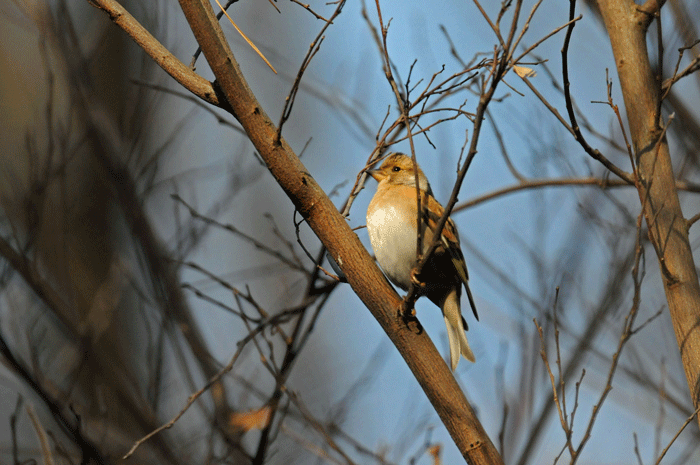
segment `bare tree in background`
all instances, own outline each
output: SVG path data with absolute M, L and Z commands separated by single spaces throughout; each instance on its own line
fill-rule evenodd
M 300 63 L 289 63 L 277 82 L 286 84 L 277 122 L 268 117 L 268 96 L 254 93 L 222 30 L 221 24 L 242 5 L 181 0 L 181 10 L 200 48 L 188 67 L 163 45 L 167 15 L 157 6 L 94 0 L 83 5 L 18 3 L 4 14 L 16 25 L 20 40 L 38 39 L 38 58 L 33 74 L 45 96 L 39 110 L 23 108 L 30 130 L 18 137 L 8 123 L 2 162 L 0 243 L 2 295 L 0 353 L 12 380 L 2 401 L 7 414 L 6 456 L 18 464 L 29 458 L 68 463 L 349 463 L 442 462 L 441 444 L 420 419 L 406 423 L 411 445 L 393 444 L 393 456 L 344 423 L 381 373 L 382 355 L 370 360 L 357 381 L 327 411 L 293 381 L 340 371 L 336 363 L 311 350 L 321 315 L 359 303 L 333 302 L 346 280 L 397 348 L 466 462 L 474 464 L 579 461 L 582 454 L 607 455 L 592 440 L 617 389 L 643 399 L 655 446 L 647 457 L 637 446 L 636 425 L 625 425 L 636 446 L 628 450 L 628 463 L 697 460 L 697 409 L 700 405 L 700 290 L 693 255 L 697 166 L 699 116 L 687 97 L 698 88 L 697 15 L 690 2 L 604 0 L 588 6 L 607 31 L 619 76 L 606 81 L 607 93 L 598 96 L 614 129 L 605 129 L 580 108 L 570 61 L 579 36 L 575 0 L 554 30 L 534 31 L 530 25 L 552 5 L 517 1 L 473 6 L 493 37 L 493 48 L 474 53 L 452 42 L 453 31 L 441 29 L 455 72 L 397 67 L 390 19 L 380 2 L 364 5 L 353 21 L 366 32 L 381 62 L 381 83 L 393 102 L 378 125 L 324 85 L 306 85 L 324 52 L 323 41 L 347 14 L 347 4 L 289 5 L 318 28 Z M 513 241 L 536 279 L 524 281 L 461 233 L 470 264 L 510 306 L 517 337 L 503 335 L 502 352 L 486 372 L 496 373 L 461 387 L 424 330 L 399 309 L 416 301 L 413 289 L 403 301 L 384 278 L 347 219 L 365 182 L 364 170 L 396 145 L 424 164 L 428 160 L 416 147 L 440 145 L 433 135 L 445 126 L 464 136 L 447 169 L 452 188 L 443 220 L 517 191 L 533 197 L 528 213 L 538 229 L 530 243 L 513 230 Z M 329 114 L 345 118 L 373 147 L 351 153 L 357 172 L 344 178 L 353 184 L 325 191 L 286 140 L 307 130 L 300 105 L 311 97 L 329 106 Z M 175 158 L 195 120 L 195 110 L 199 120 L 218 121 L 230 142 L 225 161 L 183 172 Z M 465 201 L 462 187 L 486 132 L 500 144 L 502 170 L 513 182 Z M 536 100 L 545 124 L 521 123 L 531 139 L 531 156 L 511 157 L 506 135 L 518 130 L 503 108 L 515 93 Z M 266 215 L 252 199 L 245 205 L 245 189 L 262 182 L 263 164 L 292 203 L 282 216 Z M 542 188 L 565 189 L 577 200 L 566 226 Z M 199 187 L 213 177 L 226 187 L 204 202 Z M 226 324 L 223 338 L 207 326 L 204 308 Z M 227 260 L 245 263 L 257 259 L 243 277 L 230 275 Z M 539 55 L 542 43 L 563 43 L 560 57 Z M 673 348 L 659 335 L 672 326 L 678 344 Z M 320 160 L 327 167 L 350 152 L 345 149 Z M 219 235 L 214 261 L 199 260 Z M 480 404 L 477 389 L 494 394 L 496 402 Z M 627 398 L 613 401 L 632 413 L 637 407 Z M 177 88 L 152 66 L 155 62 L 178 83 Z M 289 53 L 281 43 L 272 51 L 280 60 Z M 498 333 L 502 328 L 479 324 L 476 331 Z M 139 44 L 136 49 L 102 12 Z M 614 99 L 618 79 L 625 113 Z M 80 26 L 88 16 L 100 32 Z M 340 209 L 328 197 L 343 193 Z M 411 401 L 411 420 L 422 403 Z M 5 76 L 3 90 L 18 85 Z M 553 247 L 547 236 L 565 237 Z M 343 271 L 338 278 L 326 257 Z M 234 224 L 220 218 L 233 211 Z

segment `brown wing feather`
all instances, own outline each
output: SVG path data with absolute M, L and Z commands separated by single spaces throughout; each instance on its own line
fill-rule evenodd
M 450 254 L 452 263 L 460 278 L 466 290 L 469 302 L 475 317 L 478 321 L 478 315 L 472 295 L 468 285 L 468 273 L 465 260 L 460 245 L 456 226 L 450 217 L 442 230 L 441 240 L 444 247 Z M 424 212 L 423 218 L 430 230 L 435 231 L 437 224 L 444 213 L 444 209 L 440 203 L 431 195 L 426 194 L 423 198 Z

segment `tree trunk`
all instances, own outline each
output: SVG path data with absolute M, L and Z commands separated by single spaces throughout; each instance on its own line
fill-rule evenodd
M 664 288 L 694 407 L 700 406 L 700 286 L 688 237 L 689 224 L 683 217 L 675 185 L 674 174 L 660 111 L 661 76 L 655 76 L 650 63 L 646 43 L 647 29 L 663 4 L 663 0 L 649 0 L 641 6 L 629 0 L 598 0 L 599 7 L 610 38 L 625 104 L 635 158 L 636 182 L 651 240 L 658 256 Z

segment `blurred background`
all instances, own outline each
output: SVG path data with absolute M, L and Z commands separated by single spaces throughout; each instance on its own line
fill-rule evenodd
M 461 463 L 460 454 L 395 348 L 353 292 L 314 267 L 321 246 L 263 165 L 231 115 L 198 102 L 154 64 L 105 14 L 83 1 L 17 0 L 0 5 L 0 361 L 0 463 L 27 463 L 51 456 L 56 463 L 244 463 L 263 453 L 267 463 Z M 654 463 L 693 411 L 655 259 L 643 228 L 642 285 L 635 333 L 621 353 L 608 396 L 591 422 L 593 407 L 601 400 L 634 293 L 633 270 L 640 203 L 635 189 L 623 186 L 592 160 L 520 78 L 510 73 L 489 109 L 476 157 L 466 177 L 455 213 L 481 321 L 466 316 L 477 363 L 461 362 L 455 375 L 507 464 L 554 463 L 566 444 L 533 318 L 539 322 L 557 384 L 561 378 L 575 445 L 581 443 L 592 423 L 580 464 Z M 384 120 L 397 119 L 396 100 L 382 70 L 382 58 L 372 33 L 378 26 L 376 5 L 349 1 L 329 28 L 306 73 L 283 135 L 313 176 L 341 207 L 374 148 Z M 397 79 L 420 91 L 438 71 L 445 78 L 492 54 L 497 39 L 473 2 L 440 1 L 381 4 L 384 23 L 390 21 L 387 45 Z M 301 62 L 325 22 L 296 2 L 238 2 L 228 12 L 277 69 L 275 75 L 227 22 L 221 22 L 244 74 L 269 116 L 278 121 Z M 612 81 L 611 97 L 625 115 L 609 43 L 597 12 L 582 1 L 569 52 L 571 89 L 586 138 L 618 166 L 631 170 L 621 128 L 609 104 L 606 74 Z M 686 218 L 698 213 L 699 79 L 697 72 L 675 84 L 662 111 L 675 116 L 668 132 Z M 415 137 L 418 158 L 439 201 L 447 201 L 472 123 L 464 116 L 432 126 L 427 137 Z M 658 55 L 657 28 L 651 27 L 649 52 L 666 79 L 698 57 L 697 45 L 679 55 L 679 48 L 696 44 L 700 14 L 692 0 L 670 0 L 661 12 L 663 58 Z M 121 4 L 185 64 L 192 60 L 197 44 L 176 4 L 128 0 Z M 538 74 L 529 81 L 562 115 L 567 114 L 561 90 L 562 31 L 542 44 L 526 59 Z M 523 50 L 568 21 L 568 4 L 545 0 L 534 14 L 521 44 Z M 700 461 L 698 422 L 692 421 L 668 452 L 662 463 L 688 464 Z M 203 394 L 172 427 L 148 440 L 126 461 L 120 459 L 137 440 L 170 420 L 234 357 L 233 368 Z M 449 356 L 443 320 L 432 303 L 418 301 L 418 317 L 443 355 Z M 476 110 L 478 77 L 446 98 L 440 107 Z M 360 228 L 375 185 L 370 180 L 350 210 L 349 224 Z M 328 19 L 338 5 L 312 1 L 308 8 Z M 495 20 L 502 3 L 484 0 L 482 7 Z M 203 56 L 198 56 L 196 72 L 213 81 Z M 423 127 L 451 115 L 447 110 L 420 120 Z M 520 28 L 535 4 L 525 1 Z M 556 366 L 555 319 L 562 369 Z M 694 251 L 698 248 L 697 226 L 690 231 Z M 405 140 L 389 148 L 409 153 Z M 364 228 L 356 232 L 369 248 Z

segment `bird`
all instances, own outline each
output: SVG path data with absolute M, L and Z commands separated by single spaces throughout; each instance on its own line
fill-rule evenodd
M 413 276 L 412 271 L 417 263 L 417 226 L 418 214 L 416 179 L 418 183 L 421 199 L 421 221 L 423 254 L 427 251 L 432 241 L 437 224 L 444 213 L 444 208 L 434 197 L 427 178 L 418 165 L 408 155 L 401 153 L 389 154 L 379 168 L 367 171 L 378 183 L 377 189 L 368 206 L 366 222 L 371 244 L 378 262 L 388 279 L 402 290 L 407 290 L 412 281 L 417 284 L 419 294 L 426 296 L 436 305 L 441 308 L 447 329 L 450 351 L 450 361 L 452 372 L 456 370 L 461 355 L 471 362 L 475 362 L 475 358 L 466 338 L 466 322 L 461 314 L 460 301 L 462 286 L 465 288 L 471 308 L 478 322 L 478 315 L 472 294 L 468 285 L 468 274 L 456 227 L 451 218 L 445 223 L 437 248 L 418 276 Z

